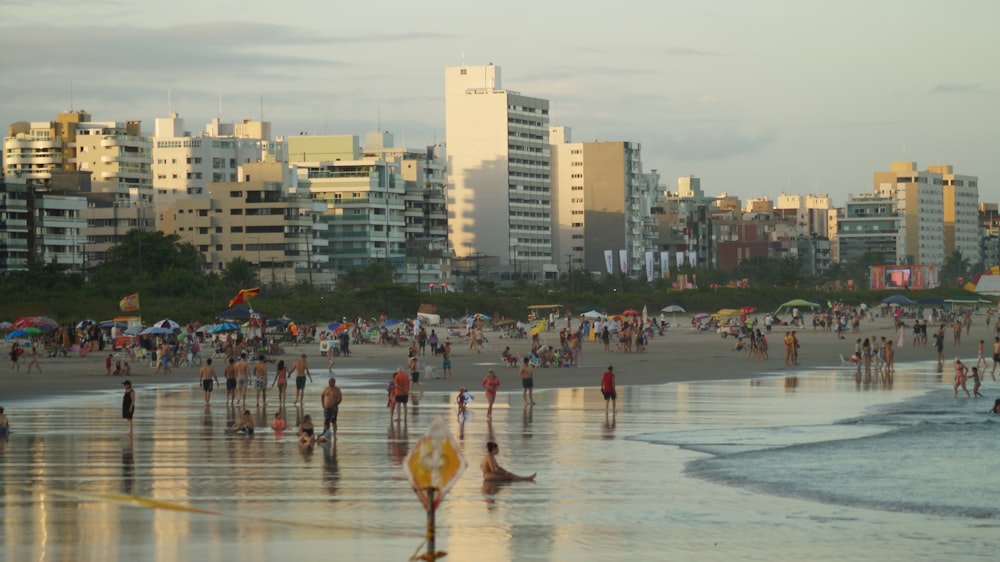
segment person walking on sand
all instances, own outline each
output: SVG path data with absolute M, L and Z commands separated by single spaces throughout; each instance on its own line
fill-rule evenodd
M 249 383 L 249 364 L 248 364 L 246 352 L 241 353 L 239 361 L 236 362 L 236 378 L 237 382 L 236 401 L 238 403 L 242 403 L 245 407 Z
M 996 336 L 994 341 L 993 348 L 993 365 L 991 371 L 991 378 L 996 381 L 995 374 L 998 363 L 1000 363 L 1000 336 Z
M 988 365 L 984 355 L 985 351 L 985 340 L 980 340 L 977 350 L 978 353 L 976 365 L 974 366 L 978 368 L 981 363 L 984 370 Z
M 26 373 L 30 374 L 33 365 L 40 375 L 41 373 L 40 365 L 38 359 L 37 349 L 33 344 L 29 353 L 29 361 Z
M 531 365 L 529 357 L 525 357 L 521 366 L 518 374 L 521 379 L 522 385 L 522 396 L 526 404 L 534 405 L 533 396 L 533 368 Z
M 236 391 L 237 386 L 235 361 L 234 358 L 230 357 L 224 369 L 224 378 L 226 382 L 226 405 L 235 405 L 236 397 L 237 396 Z
M 133 419 L 136 401 L 136 397 L 130 381 L 126 380 L 121 383 L 124 387 L 124 392 L 122 406 L 122 415 L 123 419 L 127 420 L 128 426 L 128 432 L 130 435 L 133 431 Z
M 616 401 L 617 397 L 615 381 L 614 367 L 609 365 L 608 370 L 602 375 L 601 390 L 605 401 L 606 411 L 606 416 L 608 415 L 609 403 L 611 404 L 613 413 L 616 413 Z
M 339 406 L 342 401 L 342 392 L 336 385 L 336 381 L 334 377 L 329 377 L 328 386 L 323 391 L 321 395 L 321 403 L 324 413 L 324 430 L 323 435 L 335 441 L 337 438 L 337 419 L 339 411 Z
M 24 353 L 23 349 L 16 341 L 12 346 L 9 354 L 10 358 L 10 370 L 13 372 L 20 372 L 19 357 Z
M 793 332 L 787 331 L 784 337 L 785 353 L 785 363 L 786 367 L 792 365 L 793 348 L 794 344 L 794 339 Z
M 393 378 L 394 407 L 396 414 L 396 420 L 399 421 L 406 416 L 407 404 L 409 399 L 410 389 L 410 377 L 402 368 L 398 368 L 396 373 Z M 390 417 L 392 414 L 392 410 L 390 410 Z
M 276 367 L 275 377 L 271 384 L 272 388 L 277 385 L 279 396 L 280 407 L 284 408 L 286 399 L 287 381 L 288 373 L 283 360 L 279 360 Z
M 520 476 L 506 470 L 501 467 L 496 460 L 496 456 L 499 450 L 497 443 L 491 441 L 487 443 L 487 455 L 481 462 L 480 467 L 483 475 L 484 481 L 531 481 L 535 480 L 537 473 L 533 473 L 529 476 Z
M 267 377 L 266 356 L 264 355 L 260 355 L 254 367 L 254 384 L 256 392 L 256 403 L 259 408 L 262 396 L 265 406 L 266 404 Z
M 491 417 L 494 403 L 497 395 L 497 391 L 501 383 L 500 380 L 493 369 L 490 369 L 481 383 L 482 387 L 484 388 L 488 403 L 488 407 L 487 418 Z
M 300 358 L 294 364 L 290 373 L 295 373 L 296 397 L 292 404 L 300 404 L 304 405 L 304 390 L 307 378 L 312 383 L 311 372 L 309 369 L 306 354 L 301 354 Z
M 218 382 L 218 378 L 212 366 L 212 359 L 209 357 L 199 371 L 199 377 L 204 393 L 205 405 L 208 406 L 210 402 L 210 399 L 214 384 Z
M 964 390 L 968 397 L 972 397 L 966 386 L 966 381 L 968 370 L 960 358 L 956 357 L 955 362 L 955 380 L 953 389 L 954 391 L 953 397 L 957 398 L 957 393 L 960 386 Z
M 973 397 L 984 397 L 979 391 L 981 384 L 981 377 L 977 367 L 973 367 L 971 371 L 971 378 L 972 376 L 974 386 L 973 391 Z
M 446 338 L 445 342 L 442 347 L 442 355 L 443 359 L 442 368 L 442 378 L 447 379 L 451 377 L 452 373 L 451 344 L 450 339 Z

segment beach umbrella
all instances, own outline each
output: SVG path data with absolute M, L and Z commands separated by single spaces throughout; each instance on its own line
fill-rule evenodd
M 143 329 L 142 326 L 133 326 L 126 329 L 123 333 L 127 336 L 135 336 L 140 334 Z
M 593 305 L 585 305 L 587 306 L 583 306 L 576 309 L 577 312 L 584 313 L 594 311 L 598 312 L 602 309 L 601 308 Z
M 603 316 L 600 312 L 596 311 L 587 311 L 580 316 L 582 316 L 589 319 L 597 319 L 602 317 Z
M 14 339 L 25 337 L 29 334 L 25 329 L 17 329 L 10 332 L 6 335 L 5 339 L 9 340 Z
M 173 329 L 157 326 L 152 326 L 139 332 L 139 335 L 167 335 L 175 333 Z
M 661 309 L 662 312 L 677 313 L 685 313 L 686 311 L 684 308 L 678 305 L 669 305 Z
M 480 313 L 476 313 L 473 317 L 474 319 L 481 320 L 486 320 L 488 321 L 492 319 L 492 316 L 486 314 Z
M 196 333 L 209 333 L 209 329 L 210 330 L 216 325 L 214 324 L 208 324 L 200 326 L 196 329 Z
M 22 317 L 12 323 L 10 327 L 16 329 L 20 329 L 32 327 L 37 328 L 45 332 L 53 331 L 59 326 L 57 322 L 50 317 L 42 316 L 34 316 L 30 317 Z
M 351 322 L 341 323 L 338 327 L 334 329 L 334 334 L 338 334 L 346 330 L 353 328 L 355 324 Z
M 757 310 L 755 307 L 751 306 L 745 306 L 740 309 L 741 314 L 750 314 L 756 311 Z
M 343 323 L 339 322 L 333 322 L 328 325 L 328 330 L 335 330 Z
M 622 316 L 638 316 L 639 312 L 634 309 L 631 308 L 626 310 L 621 313 Z
M 538 334 L 544 330 L 547 322 L 543 320 L 538 322 L 531 328 L 530 335 L 534 336 Z
M 76 329 L 82 329 L 91 325 L 93 325 L 97 323 L 95 321 L 90 319 L 80 321 L 76 326 Z
M 395 325 L 401 323 L 402 321 L 398 319 L 388 319 L 382 323 L 381 326 L 383 327 L 387 327 Z
M 178 330 L 180 327 L 179 323 L 168 318 L 165 318 L 155 323 L 153 326 L 162 328 L 166 328 L 172 330 Z
M 220 324 L 214 325 L 208 332 L 212 334 L 239 331 L 239 326 L 233 323 L 226 322 Z

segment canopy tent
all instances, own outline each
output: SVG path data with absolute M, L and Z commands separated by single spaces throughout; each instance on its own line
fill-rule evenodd
M 587 305 L 576 308 L 576 311 L 582 313 L 595 311 L 598 312 L 602 309 L 600 307 L 593 305 Z
M 603 317 L 603 316 L 600 312 L 596 311 L 587 311 L 580 315 L 583 317 L 590 319 L 598 319 Z
M 882 299 L 881 304 L 887 304 L 908 305 L 917 304 L 916 302 L 901 294 L 896 294 Z
M 814 308 L 819 307 L 822 305 L 803 299 L 793 299 L 782 304 L 779 308 L 790 308 L 801 307 Z

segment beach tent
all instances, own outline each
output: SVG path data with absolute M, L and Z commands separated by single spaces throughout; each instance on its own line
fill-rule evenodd
M 597 319 L 602 318 L 603 315 L 599 312 L 595 311 L 587 311 L 580 315 L 582 316 L 589 319 Z
M 822 305 L 807 300 L 801 299 L 793 299 L 782 304 L 779 308 L 792 308 L 799 307 L 814 308 Z
M 896 294 L 885 298 L 880 302 L 883 304 L 887 304 L 908 305 L 917 304 L 916 302 L 901 294 Z

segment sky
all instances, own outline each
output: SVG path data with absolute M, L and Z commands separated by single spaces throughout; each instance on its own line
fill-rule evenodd
M 980 201 L 1000 202 L 1000 110 L 999 35 L 1000 3 L 992 1 L 844 0 L 838 2 L 753 0 L 597 2 L 593 0 L 369 2 L 218 0 L 45 0 L 0 0 L 0 126 L 19 121 L 47 121 L 63 110 L 87 110 L 95 121 L 140 120 L 151 135 L 155 118 L 178 112 L 193 133 L 216 115 L 228 123 L 246 118 L 270 120 L 274 134 L 363 134 L 378 128 L 394 133 L 397 145 L 418 148 L 444 140 L 444 68 L 461 64 L 501 66 L 503 88 L 550 100 L 551 124 L 571 127 L 574 141 L 627 141 L 641 143 L 644 171 L 657 170 L 668 189 L 676 189 L 678 176 L 698 176 L 707 195 L 729 192 L 745 199 L 789 193 L 828 194 L 838 206 L 850 195 L 872 190 L 872 174 L 895 161 L 915 161 L 921 170 L 935 164 L 952 164 L 956 173 L 979 176 Z

